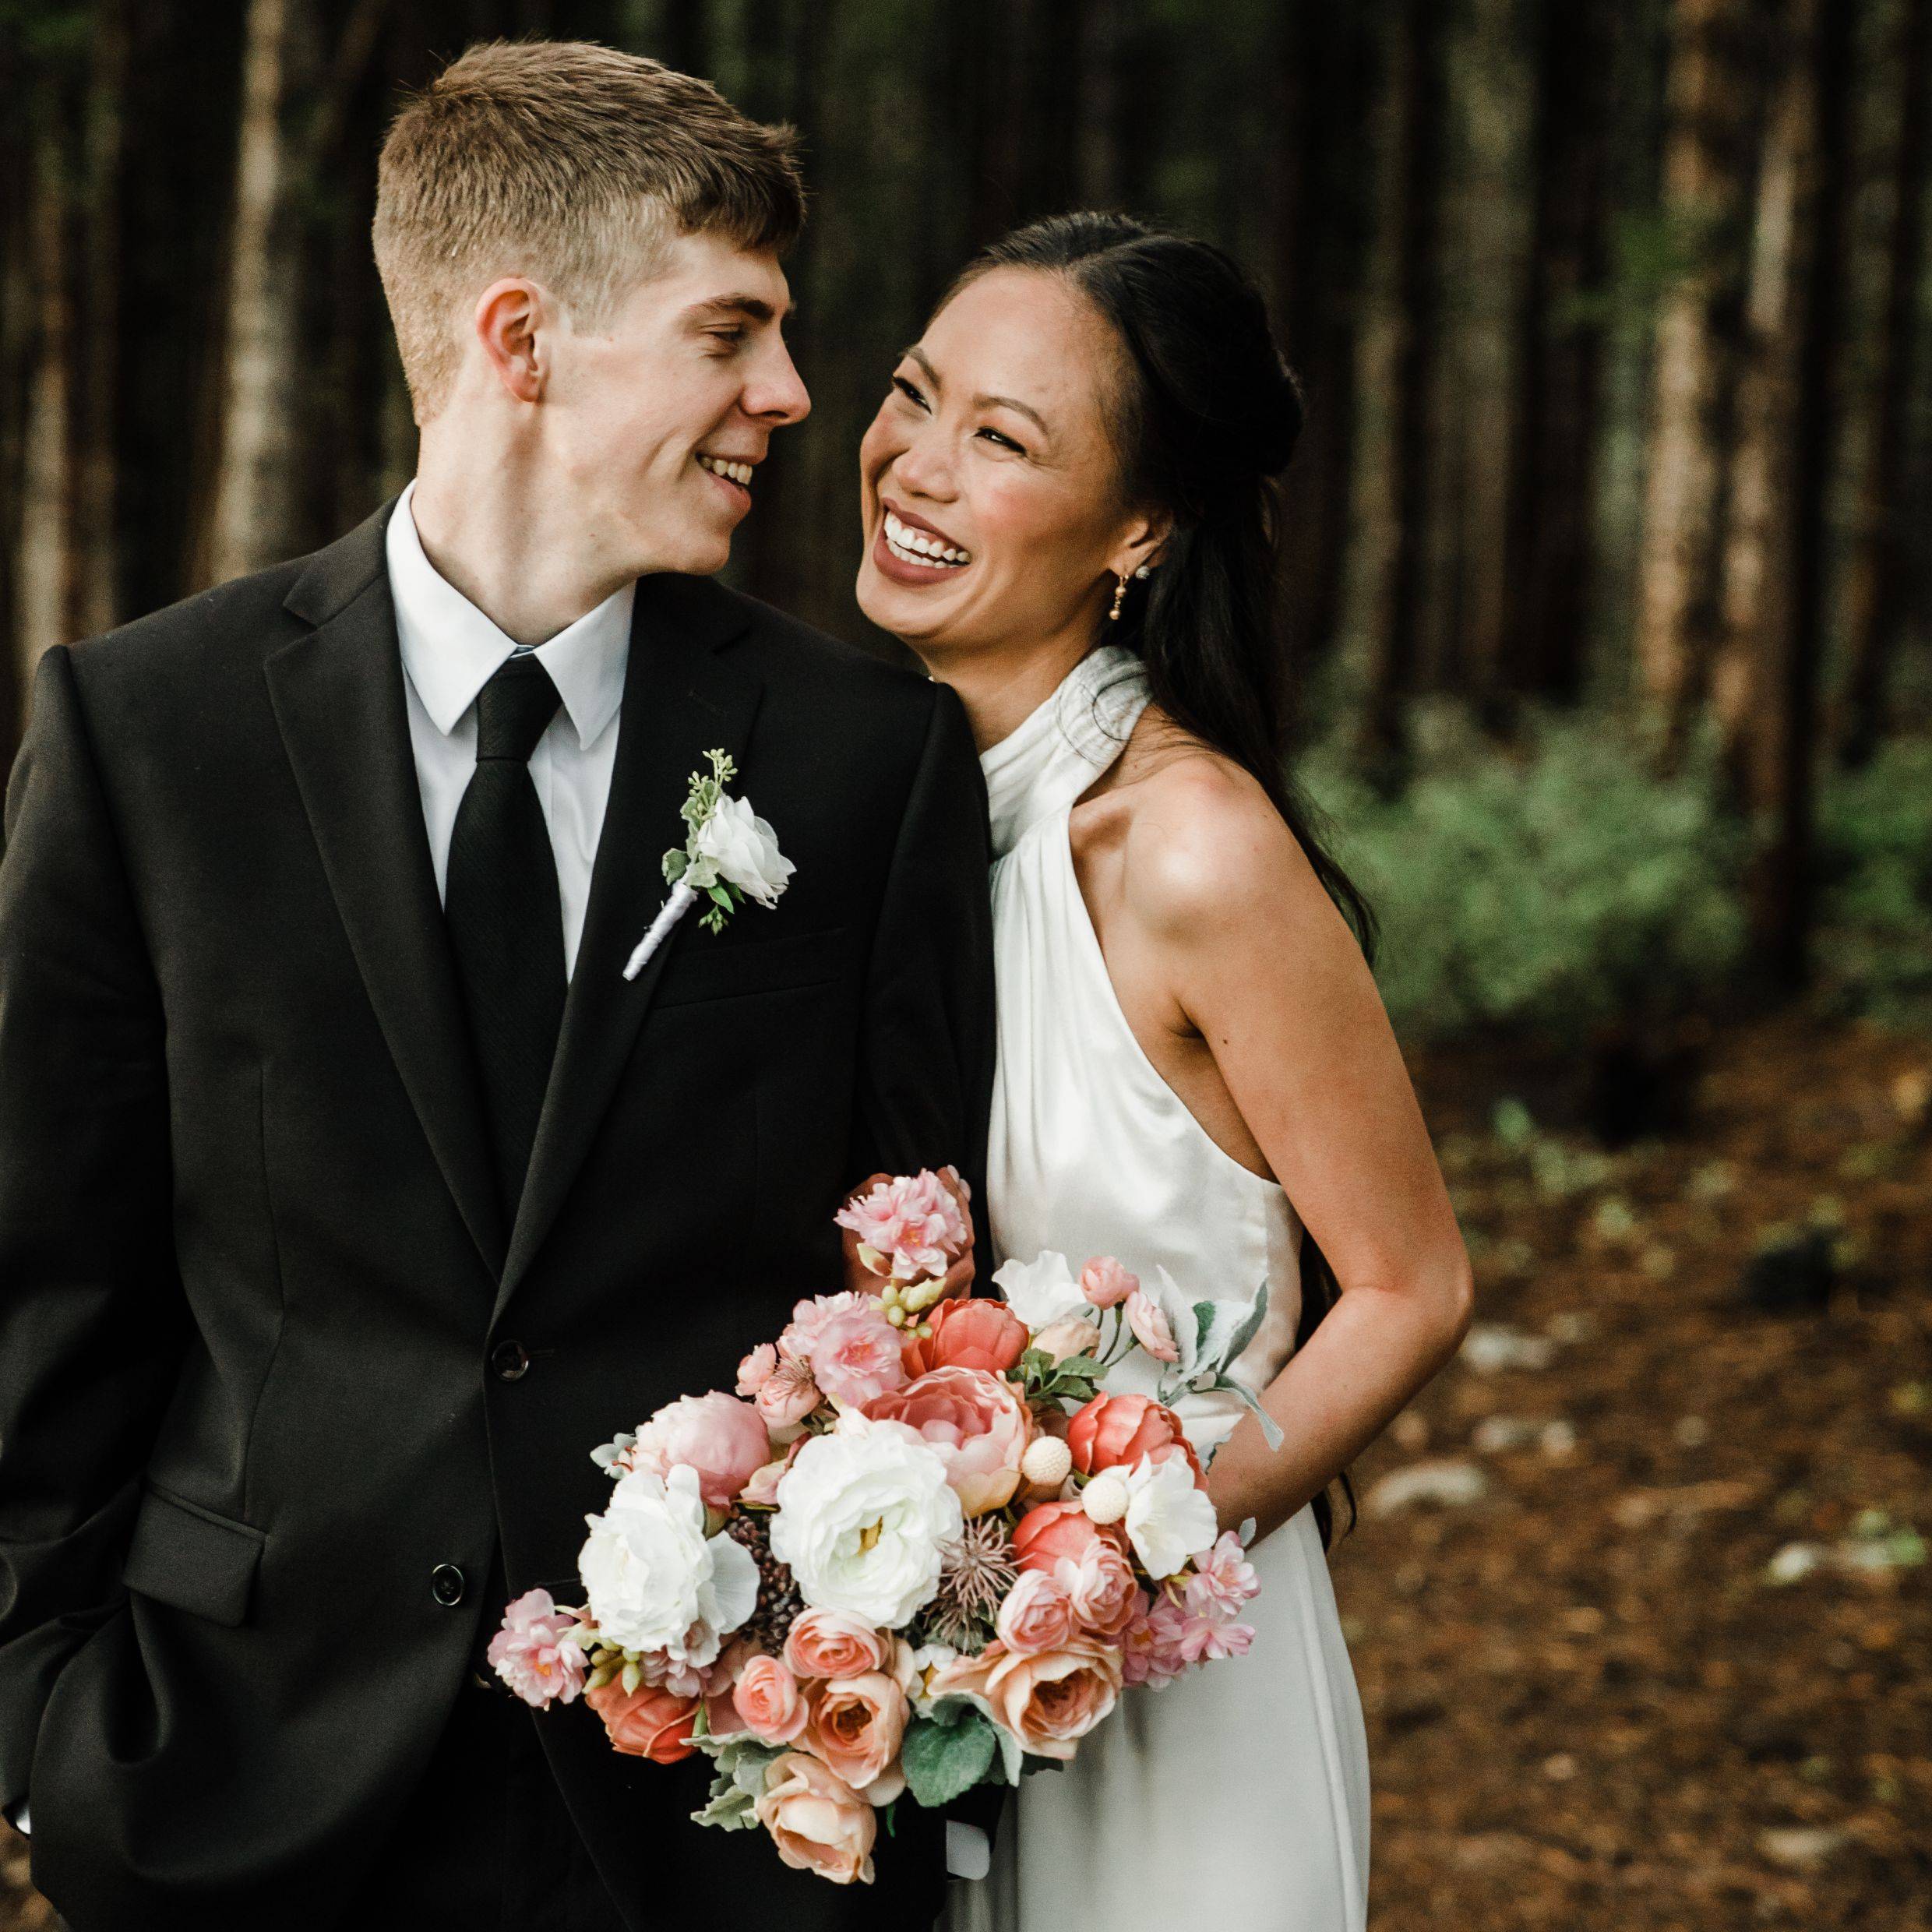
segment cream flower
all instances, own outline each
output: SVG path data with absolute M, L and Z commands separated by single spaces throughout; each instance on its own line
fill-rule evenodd
M 735 887 L 765 908 L 774 906 L 796 867 L 781 853 L 773 827 L 754 813 L 746 799 L 720 796 L 717 806 L 693 834 L 691 842 L 693 863 L 688 882 L 700 890 L 716 879 Z
M 857 1411 L 848 1411 L 835 1432 L 806 1440 L 779 1483 L 770 1532 L 771 1553 L 791 1568 L 797 1586 L 809 1606 L 848 1612 L 876 1628 L 903 1625 L 936 1592 L 940 1571 L 942 1546 L 961 1535 L 964 1520 L 959 1497 L 950 1484 L 946 1461 L 904 1424 L 870 1422 Z
M 1149 1575 L 1159 1580 L 1178 1572 L 1190 1557 L 1212 1547 L 1219 1528 L 1213 1501 L 1197 1485 L 1186 1460 L 1176 1455 L 1160 1461 L 1144 1457 L 1126 1475 L 1127 1504 L 1123 1525 L 1136 1553 Z
M 1091 1313 L 1091 1308 L 1063 1254 L 1046 1250 L 1029 1264 L 1009 1259 L 992 1278 L 1016 1314 L 1033 1331 L 1038 1331 L 1066 1317 Z

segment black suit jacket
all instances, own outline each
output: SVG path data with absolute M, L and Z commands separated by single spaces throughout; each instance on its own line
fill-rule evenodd
M 957 701 L 707 580 L 655 576 L 639 583 L 612 786 L 552 1083 L 516 1225 L 502 1225 L 421 817 L 383 548 L 384 511 L 316 557 L 225 585 L 100 640 L 47 654 L 9 795 L 0 892 L 0 1801 L 31 1799 L 34 1880 L 80 1927 L 328 1925 L 418 1777 L 499 1604 L 481 1588 L 499 1538 L 511 1592 L 571 1579 L 585 1515 L 608 1494 L 588 1449 L 679 1394 L 732 1384 L 740 1354 L 781 1325 L 795 1297 L 839 1285 L 834 1207 L 867 1172 L 982 1162 L 993 1043 L 984 788 Z M 781 1867 L 764 1835 L 698 1828 L 707 1761 L 663 1768 L 617 1757 L 582 1706 L 536 1719 L 566 1796 L 632 1924 L 665 1926 L 730 1898 L 796 1927 L 901 1927 L 930 1920 L 944 1887 L 940 1821 L 904 1807 L 871 1887 L 839 1888 Z M 659 869 L 693 769 L 721 746 L 799 869 L 775 910 L 746 905 L 715 936 L 689 917 L 634 982 L 620 968 L 665 894 Z M 432 1588 L 442 1565 L 464 1579 L 453 1606 Z

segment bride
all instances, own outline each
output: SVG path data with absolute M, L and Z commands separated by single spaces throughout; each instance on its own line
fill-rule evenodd
M 1370 1795 L 1362 1714 L 1325 1564 L 1328 1486 L 1453 1352 L 1469 1318 L 1469 1264 L 1425 1128 L 1355 932 L 1367 915 L 1283 776 L 1278 647 L 1270 614 L 1276 493 L 1301 415 L 1256 290 L 1218 250 L 1116 217 L 1083 213 L 1042 222 L 1003 240 L 968 267 L 900 364 L 861 450 L 866 538 L 858 601 L 963 700 L 982 752 L 992 814 L 999 1056 L 986 1180 L 996 1261 L 1058 1248 L 1074 1266 L 1100 1253 L 1222 1295 L 1268 1283 L 1271 1313 L 1237 1367 L 1285 1433 L 1278 1452 L 1232 1397 L 1186 1398 L 1183 1419 L 1197 1448 L 1218 1447 L 1209 1479 L 1222 1526 L 1257 1518 L 1252 1649 L 1126 1701 L 1063 1772 L 1030 1776 L 1008 1800 L 990 1876 L 952 1887 L 952 1932 L 1218 1922 L 1246 1932 L 1347 1932 L 1365 1924 Z

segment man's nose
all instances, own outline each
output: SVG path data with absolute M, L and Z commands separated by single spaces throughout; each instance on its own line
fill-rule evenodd
M 743 405 L 746 413 L 770 421 L 774 427 L 795 424 L 805 419 L 812 407 L 811 399 L 787 349 L 781 344 L 748 387 Z

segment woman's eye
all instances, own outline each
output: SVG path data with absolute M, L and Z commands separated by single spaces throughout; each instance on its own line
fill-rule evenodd
M 991 440 L 998 446 L 1017 453 L 1024 454 L 1024 447 L 1012 439 L 997 431 L 989 428 L 982 429 L 978 433 Z
M 925 407 L 925 400 L 915 385 L 908 379 L 902 376 L 895 375 L 893 379 L 894 387 L 917 406 Z

